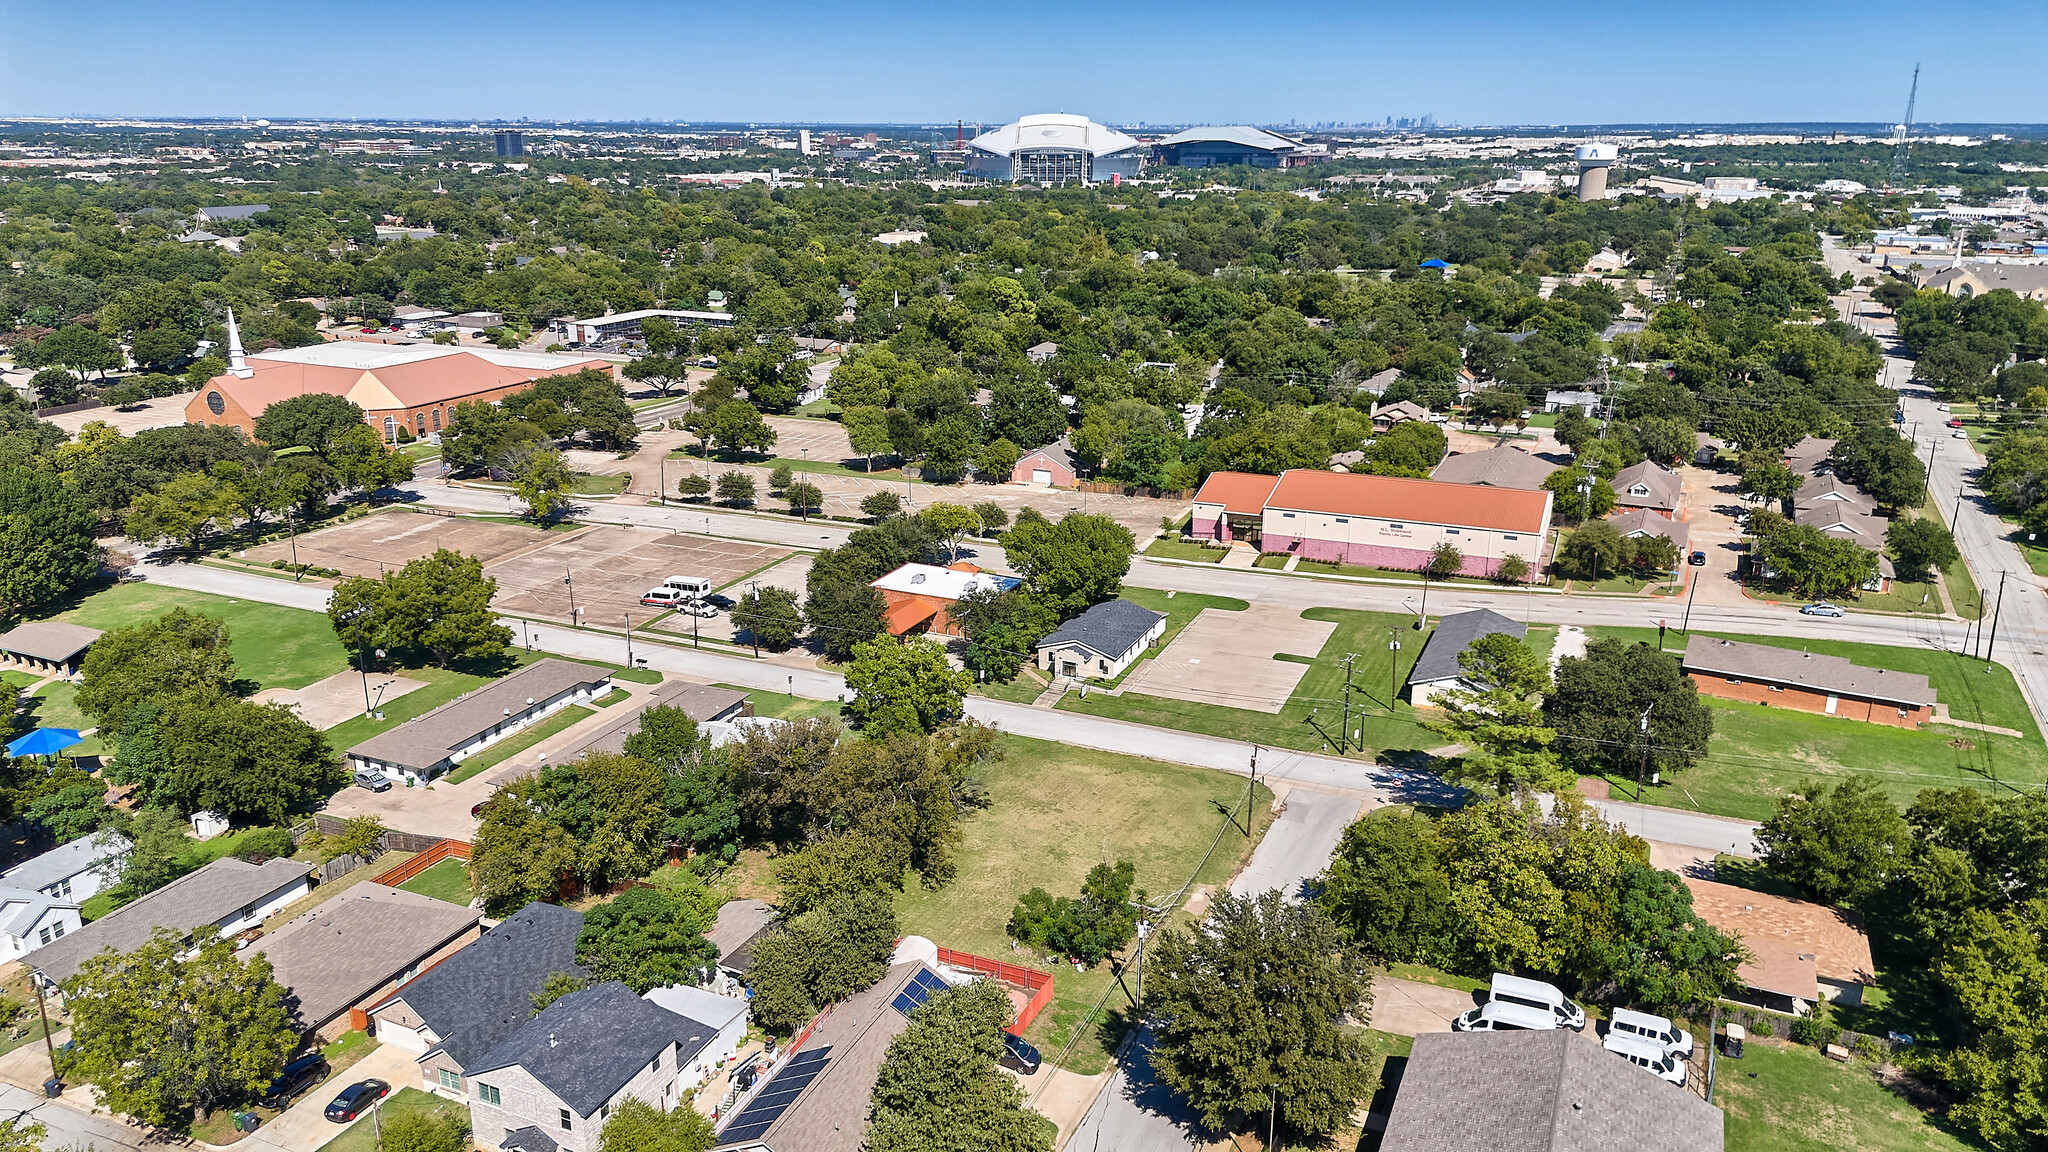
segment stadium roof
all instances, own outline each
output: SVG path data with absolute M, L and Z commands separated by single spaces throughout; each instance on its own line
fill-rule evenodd
M 1267 131 L 1248 126 L 1193 127 L 1156 142 L 1160 146 L 1170 146 L 1196 142 L 1227 142 L 1265 150 L 1291 149 L 1301 147 L 1299 142 Z
M 1063 114 L 1038 114 L 1026 116 L 976 137 L 968 143 L 971 148 L 999 156 L 1009 156 L 1016 152 L 1049 149 L 1085 151 L 1092 156 L 1103 156 L 1138 148 L 1139 142 L 1126 134 L 1088 120 L 1086 116 Z

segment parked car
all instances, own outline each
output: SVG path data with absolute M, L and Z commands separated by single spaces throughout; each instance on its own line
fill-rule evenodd
M 1963 421 L 1959 418 L 1952 418 L 1946 422 L 1946 426 L 1951 428 L 1958 429 L 1963 428 Z
M 1840 618 L 1846 615 L 1845 611 L 1838 606 L 1824 602 L 1816 602 L 1801 607 L 1798 611 L 1802 614 L 1813 616 Z
M 389 790 L 392 786 L 391 781 L 380 772 L 364 769 L 358 769 L 353 774 L 353 780 L 356 785 L 378 793 Z
M 666 608 L 679 608 L 690 599 L 680 590 L 665 586 L 647 590 L 640 599 L 641 604 Z
M 676 612 L 681 615 L 688 615 L 703 618 L 709 618 L 717 615 L 717 608 L 711 602 L 703 600 L 686 600 L 676 605 Z
M 325 1118 L 332 1122 L 345 1123 L 353 1120 L 390 1092 L 390 1087 L 386 1082 L 375 1079 L 368 1079 L 354 1083 L 343 1089 L 325 1109 Z
M 999 1057 L 999 1065 L 1025 1076 L 1035 1075 L 1041 1065 L 1041 1057 L 1035 1047 L 1020 1038 L 1006 1032 L 1002 1034 L 1004 1050 Z
M 1688 563 L 1693 566 L 1704 566 L 1707 562 L 1707 554 L 1701 550 L 1695 550 L 1689 556 Z
M 285 1063 L 278 1076 L 265 1088 L 259 1101 L 263 1106 L 281 1109 L 295 1096 L 319 1082 L 328 1072 L 327 1060 L 318 1051 Z
M 1473 1008 L 1453 1019 L 1450 1026 L 1454 1032 L 1525 1030 L 1536 1031 L 1556 1030 L 1560 1024 L 1555 1014 L 1545 1009 L 1504 1001 L 1495 1001 Z
M 1581 1032 L 1586 1026 L 1586 1014 L 1583 1007 L 1570 1000 L 1556 987 L 1544 982 L 1497 972 L 1491 977 L 1490 1002 L 1494 1004 L 1508 1003 L 1551 1012 L 1556 1017 L 1556 1025 Z
M 1956 431 L 1952 433 L 1952 438 L 1963 439 L 1967 439 L 1967 433 L 1963 431 Z
M 1652 1014 L 1617 1008 L 1610 1017 L 1608 1035 L 1632 1038 L 1655 1044 L 1683 1059 L 1689 1059 L 1695 1049 L 1692 1035 L 1667 1018 Z
M 1633 1064 L 1650 1071 L 1668 1082 L 1681 1086 L 1686 1082 L 1687 1064 L 1671 1052 L 1656 1044 L 1626 1036 L 1611 1033 L 1603 1047 Z

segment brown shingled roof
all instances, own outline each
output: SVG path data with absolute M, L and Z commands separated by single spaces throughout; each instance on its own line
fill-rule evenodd
M 1762 961 L 1785 953 L 1810 956 L 1813 971 L 1823 978 L 1849 983 L 1876 984 L 1875 971 L 1867 936 L 1847 914 L 1823 905 L 1781 897 L 1693 877 L 1682 877 L 1693 894 L 1694 910 L 1701 918 L 1721 931 L 1740 935 Z M 1792 989 L 1770 988 L 1792 994 Z
M 1842 657 L 1767 645 L 1751 644 L 1696 634 L 1689 638 L 1682 662 L 1683 671 L 1777 683 L 1826 693 L 1887 702 L 1927 706 L 1935 704 L 1937 697 L 1926 675 L 1859 666 Z

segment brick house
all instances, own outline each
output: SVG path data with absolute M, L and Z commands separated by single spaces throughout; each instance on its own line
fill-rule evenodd
M 1913 729 L 1934 718 L 1936 695 L 1925 675 L 1859 666 L 1842 657 L 1695 635 L 1689 638 L 1681 665 L 1702 694 Z
M 1068 440 L 1063 438 L 1055 443 L 1029 451 L 1020 457 L 1012 472 L 1011 482 L 1061 488 L 1075 488 L 1078 482 L 1079 469 Z

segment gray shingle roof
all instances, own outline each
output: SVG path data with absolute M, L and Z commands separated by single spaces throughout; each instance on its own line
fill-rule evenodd
M 38 890 L 85 872 L 101 861 L 114 857 L 125 857 L 131 848 L 128 839 L 111 829 L 105 829 L 92 835 L 75 839 L 23 862 L 0 874 L 0 881 L 21 888 Z
M 743 972 L 750 965 L 751 944 L 775 924 L 779 918 L 773 907 L 758 899 L 737 899 L 720 906 L 711 929 L 704 935 L 720 952 L 720 966 Z
M 515 716 L 525 710 L 528 698 L 538 703 L 580 684 L 595 684 L 610 678 L 607 669 L 548 657 L 349 748 L 348 754 L 425 771 L 449 757 L 455 749 L 504 720 L 506 708 Z
M 1820 692 L 1883 701 L 1932 706 L 1937 698 L 1926 675 L 1859 666 L 1842 657 L 1695 635 L 1689 638 L 1682 664 L 1685 671 L 1779 683 Z
M 743 711 L 750 697 L 747 693 L 706 684 L 671 682 L 656 689 L 641 707 L 616 718 L 605 727 L 593 733 L 585 743 L 562 752 L 557 758 L 565 762 L 591 751 L 623 753 L 626 740 L 640 731 L 645 709 L 660 705 L 678 708 L 699 725 Z
M 1682 478 L 1675 472 L 1646 460 L 1619 471 L 1610 484 L 1619 505 L 1671 510 L 1677 507 L 1682 489 Z M 1633 494 L 1628 489 L 1640 486 L 1647 491 L 1642 495 Z
M 1443 460 L 1430 477 L 1439 481 L 1530 490 L 1538 490 L 1549 476 L 1559 470 L 1559 465 L 1514 447 L 1503 446 L 1474 452 L 1452 454 Z
M 1144 640 L 1146 636 L 1166 615 L 1122 599 L 1114 599 L 1097 604 L 1062 625 L 1039 642 L 1036 649 L 1042 650 L 1070 643 L 1079 644 L 1107 658 L 1119 659 Z
M 74 974 L 84 961 L 105 949 L 127 953 L 149 940 L 157 927 L 168 927 L 183 933 L 222 921 L 279 890 L 303 880 L 312 870 L 312 865 L 280 858 L 257 865 L 229 857 L 217 860 L 33 953 L 33 964 L 48 980 L 61 981 Z
M 1559 1030 L 1491 1033 L 1426 1033 L 1417 1037 L 1397 1091 L 1381 1152 L 1723 1152 L 1723 1113 L 1682 1087 L 1676 1087 L 1604 1050 L 1590 1034 Z
M 357 883 L 266 935 L 252 948 L 271 960 L 275 981 L 287 990 L 287 1003 L 301 1029 L 316 1029 L 476 925 L 481 917 L 477 911 L 441 900 L 369 882 Z
M 437 1047 L 463 1066 L 484 1056 L 531 1017 L 533 995 L 541 991 L 551 973 L 562 972 L 584 977 L 588 973 L 576 963 L 576 941 L 584 923 L 581 912 L 537 902 L 530 904 L 445 961 L 411 981 L 376 1007 L 400 999 L 443 1040 Z
M 1526 626 L 1488 609 L 1477 609 L 1443 617 L 1428 639 L 1407 680 L 1410 685 L 1458 679 L 1464 674 L 1458 658 L 1476 639 L 1494 633 L 1506 633 L 1518 639 L 1526 639 Z
M 81 653 L 104 634 L 99 630 L 59 621 L 37 621 L 22 624 L 0 636 L 0 651 L 52 662 L 64 662 Z
M 523 1025 L 464 1073 L 476 1078 L 515 1064 L 536 1078 L 579 1116 L 591 1116 L 672 1043 L 682 1046 L 677 1063 L 686 1066 L 717 1034 L 709 1025 L 683 1017 L 637 995 L 621 983 L 610 982 L 565 995 Z
M 1608 517 L 1609 522 L 1624 536 L 1651 534 L 1663 536 L 1671 540 L 1680 551 L 1684 551 L 1689 541 L 1689 527 L 1686 523 L 1672 520 L 1646 508 L 1630 508 L 1615 512 Z
M 508 1152 L 556 1152 L 559 1146 L 555 1140 L 536 1126 L 529 1125 L 513 1131 L 497 1146 Z

